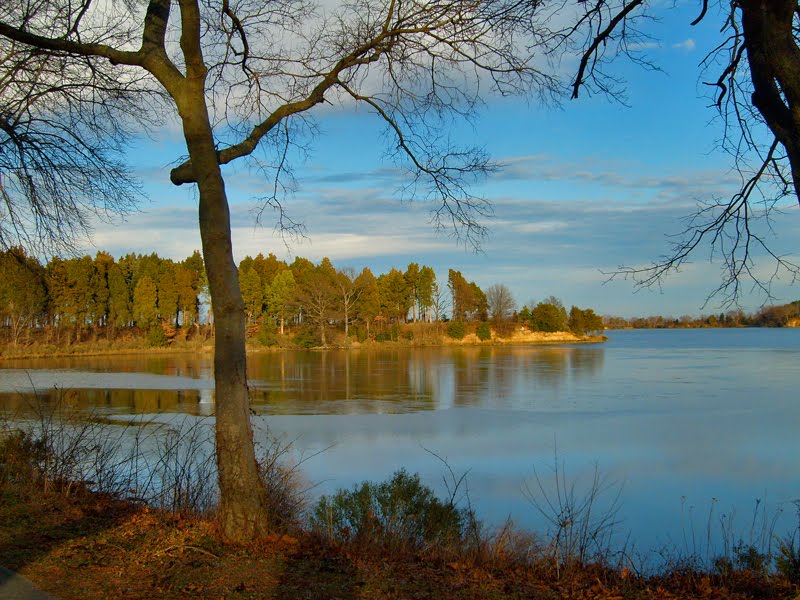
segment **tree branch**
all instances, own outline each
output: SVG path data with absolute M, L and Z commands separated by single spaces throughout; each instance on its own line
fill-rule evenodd
M 606 43 L 608 39 L 620 23 L 624 21 L 629 14 L 637 7 L 643 4 L 644 0 L 633 0 L 615 15 L 611 20 L 606 28 L 597 34 L 589 47 L 583 54 L 580 61 L 578 71 L 572 87 L 572 99 L 578 98 L 580 87 L 583 86 L 585 73 L 590 61 L 595 59 L 597 51 L 600 45 Z M 593 71 L 594 67 L 589 70 Z

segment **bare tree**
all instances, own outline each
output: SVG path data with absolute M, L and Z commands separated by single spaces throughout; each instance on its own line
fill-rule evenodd
M 345 340 L 349 335 L 349 326 L 354 317 L 354 312 L 363 290 L 359 285 L 355 271 L 352 267 L 345 267 L 338 271 L 336 275 L 336 285 L 338 292 L 338 298 L 344 323 Z
M 306 142 L 303 133 L 313 131 L 312 110 L 324 103 L 361 104 L 385 122 L 392 155 L 410 174 L 400 195 L 408 199 L 432 201 L 433 226 L 455 232 L 465 243 L 478 245 L 485 229 L 480 219 L 492 213 L 488 201 L 470 192 L 470 185 L 495 167 L 481 149 L 454 147 L 446 133 L 453 119 L 469 116 L 489 90 L 502 94 L 534 92 L 549 100 L 563 90 L 548 55 L 588 47 L 608 12 L 579 3 L 506 0 L 350 0 L 323 10 L 310 0 L 137 0 L 99 2 L 88 0 L 39 0 L 35 2 L 3 2 L 0 11 L 0 109 L 1 128 L 10 141 L 3 148 L 2 160 L 11 160 L 13 174 L 2 181 L 8 231 L 25 232 L 27 215 L 55 244 L 74 232 L 61 223 L 77 223 L 78 232 L 88 227 L 85 209 L 125 210 L 136 193 L 118 152 L 130 126 L 174 118 L 180 124 L 188 154 L 169 174 L 174 185 L 196 185 L 199 201 L 199 225 L 215 326 L 216 447 L 221 498 L 219 512 L 223 534 L 234 540 L 248 540 L 268 528 L 267 505 L 255 458 L 249 414 L 244 336 L 245 312 L 232 253 L 229 209 L 221 167 L 239 159 L 251 162 L 274 182 L 262 205 L 275 209 L 279 227 L 296 226 L 283 209 L 291 149 Z M 7 157 L 8 147 L 22 148 L 29 129 L 41 136 L 55 130 L 58 137 L 38 145 L 36 152 Z M 593 66 L 578 82 L 595 81 L 607 88 Z M 2 83 L 19 79 L 33 82 L 19 87 Z
M 439 286 L 437 282 L 434 282 L 432 286 L 431 301 L 431 306 L 433 310 L 433 320 L 438 323 L 444 318 L 445 312 L 450 306 L 450 302 L 451 294 L 449 294 L 446 287 Z
M 665 276 L 685 265 L 699 249 L 709 246 L 712 257 L 722 261 L 721 281 L 706 300 L 719 296 L 723 305 L 736 304 L 747 281 L 771 300 L 771 283 L 781 275 L 794 283 L 800 275 L 800 265 L 772 249 L 771 233 L 773 220 L 782 210 L 800 202 L 800 5 L 797 0 L 737 0 L 720 3 L 720 43 L 708 53 L 701 64 L 701 81 L 712 90 L 712 103 L 724 125 L 720 146 L 730 154 L 740 178 L 738 190 L 729 197 L 701 198 L 695 213 L 687 216 L 684 230 L 673 236 L 670 251 L 647 267 L 623 267 L 609 276 L 631 277 L 639 287 L 660 286 Z M 614 14 L 602 27 L 597 27 L 595 39 L 584 51 L 573 86 L 573 97 L 577 97 L 587 75 L 597 75 L 607 41 L 625 42 L 631 20 L 651 17 L 643 0 L 624 1 L 613 10 L 611 2 L 600 2 Z M 754 262 L 759 254 L 771 259 L 773 267 L 766 278 Z M 708 0 L 698 2 L 698 16 L 691 25 L 714 17 L 708 16 Z
M 516 303 L 510 290 L 505 284 L 495 284 L 486 289 L 486 297 L 488 304 L 488 311 L 491 319 L 497 321 L 501 321 L 511 317 L 516 308 Z
M 113 66 L 41 51 L 3 37 L 0 41 L 0 185 L 0 248 L 23 246 L 33 252 L 57 252 L 72 249 L 75 238 L 90 232 L 93 217 L 124 213 L 133 207 L 140 196 L 139 188 L 119 155 L 130 126 L 147 126 L 153 124 L 144 100 L 157 101 L 138 78 L 124 74 L 116 76 Z M 0 9 L 0 19 L 10 14 L 10 6 Z

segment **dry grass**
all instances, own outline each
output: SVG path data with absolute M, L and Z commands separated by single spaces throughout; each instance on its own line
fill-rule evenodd
M 194 461 L 203 429 L 189 426 L 174 431 L 151 458 L 137 464 L 140 472 L 104 455 L 110 442 L 90 444 L 85 435 L 96 435 L 95 429 L 58 428 L 55 423 L 44 429 L 49 441 L 26 434 L 6 433 L 0 443 L 0 563 L 23 574 L 42 589 L 62 599 L 81 598 L 411 598 L 656 599 L 798 599 L 798 583 L 772 572 L 756 572 L 747 564 L 734 564 L 726 571 L 677 567 L 655 576 L 644 576 L 621 564 L 612 565 L 597 534 L 614 523 L 601 514 L 582 525 L 582 512 L 593 513 L 603 481 L 595 479 L 587 494 L 576 494 L 561 478 L 556 497 L 544 495 L 550 511 L 561 521 L 557 534 L 545 539 L 520 531 L 510 523 L 491 533 L 472 526 L 454 547 L 449 538 L 446 553 L 424 544 L 412 548 L 407 544 L 368 544 L 341 536 L 326 538 L 299 528 L 303 486 L 292 475 L 297 468 L 282 461 L 288 445 L 276 442 L 265 450 L 264 478 L 274 492 L 274 509 L 297 515 L 276 525 L 275 533 L 246 546 L 224 544 L 214 519 L 212 501 L 201 493 L 208 487 L 208 474 L 195 470 Z M 107 476 L 101 492 L 96 481 L 74 477 L 87 472 L 70 468 L 87 464 Z M 148 486 L 138 488 L 151 496 L 132 500 L 126 486 L 155 471 Z M 462 479 L 450 471 L 450 503 L 456 500 Z M 62 463 L 53 462 L 52 448 L 71 449 Z M 100 458 L 86 462 L 86 453 L 100 450 Z M 545 494 L 544 484 L 531 491 Z M 60 435 L 68 441 L 54 443 Z

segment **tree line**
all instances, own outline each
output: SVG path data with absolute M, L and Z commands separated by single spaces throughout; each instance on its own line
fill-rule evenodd
M 752 313 L 747 313 L 740 309 L 714 314 L 693 316 L 685 315 L 677 318 L 670 316 L 655 315 L 646 317 L 638 317 L 626 318 L 614 316 L 603 316 L 604 326 L 609 329 L 622 329 L 626 328 L 643 329 L 692 328 L 758 327 L 783 327 L 800 325 L 800 299 L 786 304 L 764 306 Z
M 352 267 L 336 268 L 327 257 L 317 264 L 298 256 L 290 264 L 271 253 L 245 257 L 239 264 L 239 283 L 244 305 L 248 335 L 269 346 L 291 332 L 300 346 L 328 345 L 332 329 L 347 338 L 387 340 L 397 338 L 399 324 L 420 322 L 433 323 L 452 321 L 463 323 L 490 322 L 498 334 L 509 334 L 515 325 L 538 331 L 572 331 L 579 333 L 602 329 L 601 319 L 590 309 L 566 308 L 554 296 L 519 311 L 509 287 L 496 283 L 485 290 L 453 268 L 449 270 L 447 282 L 441 285 L 433 268 L 413 261 L 403 270 L 394 268 L 377 276 L 366 266 L 357 272 Z M 45 264 L 16 247 L 0 253 L 0 321 L 8 341 L 14 345 L 31 339 L 33 331 L 45 336 L 49 342 L 63 345 L 100 336 L 110 340 L 130 333 L 146 336 L 152 345 L 163 345 L 175 336 L 186 338 L 214 326 L 203 259 L 197 251 L 180 262 L 155 255 L 128 254 L 117 259 L 102 250 L 95 255 L 69 258 L 53 257 Z
M 160 325 L 186 329 L 200 324 L 200 296 L 206 287 L 203 260 L 197 251 L 182 261 L 161 258 L 156 255 L 127 254 L 115 260 L 108 252 L 99 251 L 94 258 L 88 256 L 69 258 L 53 257 L 44 266 L 37 258 L 28 255 L 20 248 L 12 248 L 0 254 L 0 322 L 9 332 L 11 341 L 16 345 L 24 334 L 29 337 L 32 330 L 46 331 L 50 342 L 66 344 L 83 339 L 88 334 L 95 336 L 102 331 L 109 339 L 132 328 L 149 331 Z

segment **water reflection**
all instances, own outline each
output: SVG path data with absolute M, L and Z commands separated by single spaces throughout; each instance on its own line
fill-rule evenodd
M 213 392 L 209 390 L 110 389 L 66 389 L 51 388 L 33 393 L 27 392 L 0 393 L 0 406 L 4 412 L 13 415 L 25 416 L 33 414 L 48 414 L 52 408 L 58 407 L 88 413 L 113 414 L 147 414 L 169 412 L 179 412 L 192 415 L 213 415 Z
M 26 359 L 15 359 L 5 360 L 0 363 L 0 378 L 6 369 L 35 371 L 40 370 L 55 370 L 103 373 L 144 373 L 200 379 L 209 379 L 213 377 L 213 357 L 209 354 L 187 353 L 168 354 L 162 353 L 117 355 L 101 356 L 78 356 Z
M 249 360 L 249 374 L 254 410 L 276 414 L 346 414 L 411 412 L 473 406 L 522 408 L 531 405 L 535 392 L 551 391 L 574 381 L 595 377 L 603 370 L 603 348 L 518 348 L 469 347 L 450 349 L 437 348 L 304 352 L 257 355 Z
M 467 347 L 459 348 L 394 348 L 268 353 L 251 355 L 248 366 L 253 408 L 259 414 L 326 414 L 403 413 L 460 407 L 527 408 L 553 404 L 574 385 L 597 378 L 603 369 L 604 353 L 603 347 L 541 347 L 537 348 Z M 213 411 L 212 362 L 210 356 L 170 355 L 115 357 L 76 357 L 8 362 L 0 372 L 0 405 L 15 411 L 30 403 L 33 391 L 52 402 L 66 389 L 71 401 L 79 408 L 138 413 L 163 411 L 210 415 Z

